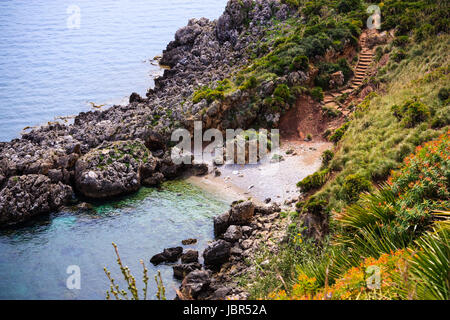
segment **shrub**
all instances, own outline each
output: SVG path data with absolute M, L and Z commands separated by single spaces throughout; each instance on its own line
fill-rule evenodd
M 244 83 L 238 89 L 245 90 L 256 88 L 256 87 L 258 83 L 256 77 L 252 76 L 250 77 L 244 81 Z
M 390 58 L 394 61 L 398 63 L 405 59 L 407 57 L 407 53 L 402 49 L 400 49 L 395 51 L 391 54 Z
M 431 24 L 427 23 L 425 24 L 424 24 L 417 29 L 416 30 L 414 36 L 415 34 L 415 40 L 419 42 L 424 40 L 430 36 L 431 35 L 435 33 L 435 29 Z
M 324 97 L 323 91 L 321 87 L 316 87 L 310 90 L 310 94 L 313 99 L 318 102 L 322 101 Z
M 286 104 L 290 104 L 294 102 L 295 98 L 292 94 L 290 88 L 285 84 L 279 84 L 275 89 L 273 93 L 273 95 L 275 102 L 276 102 L 282 106 Z
M 398 36 L 394 39 L 393 43 L 395 46 L 402 47 L 407 46 L 405 45 L 409 44 L 409 37 L 407 36 Z
M 351 174 L 346 177 L 342 186 L 341 192 L 343 199 L 349 203 L 353 203 L 359 199 L 359 194 L 362 192 L 371 190 L 371 183 L 365 178 L 358 174 Z
M 224 98 L 224 95 L 223 90 L 216 89 L 214 90 L 208 87 L 209 86 L 204 86 L 204 87 L 194 92 L 194 94 L 192 100 L 194 104 L 198 103 L 204 99 L 209 103 L 210 103 L 216 100 L 220 100 Z
M 305 56 L 301 55 L 303 56 L 299 56 L 295 57 L 291 65 L 290 66 L 290 70 L 293 71 L 307 71 L 309 66 L 309 59 Z
M 347 122 L 340 127 L 341 128 L 336 129 L 334 133 L 329 137 L 329 141 L 336 143 L 341 140 L 342 137 L 348 128 L 350 124 L 350 122 Z
M 450 105 L 448 105 L 443 109 L 438 111 L 434 117 L 431 123 L 432 128 L 436 129 L 445 127 L 446 126 L 450 124 Z
M 430 111 L 428 107 L 422 103 L 416 98 L 406 101 L 403 106 L 393 105 L 391 108 L 393 114 L 397 119 L 402 121 L 403 125 L 408 128 L 411 128 L 422 122 L 426 120 L 431 116 Z
M 337 8 L 339 12 L 343 13 L 347 13 L 353 10 L 356 10 L 361 4 L 360 0 L 341 0 L 338 4 Z
M 327 207 L 328 203 L 324 200 L 317 197 L 318 196 L 313 196 L 309 198 L 309 199 L 306 203 L 303 208 L 303 210 L 309 212 L 309 213 L 318 215 L 327 212 Z
M 301 2 L 299 1 L 301 0 L 282 0 L 281 3 L 286 4 L 294 8 L 298 8 L 299 7 Z
M 339 110 L 333 107 L 322 106 L 322 110 L 327 117 L 332 118 L 336 118 L 342 114 L 343 113 Z
M 334 155 L 333 151 L 329 150 L 325 150 L 322 154 L 321 158 L 322 160 L 322 165 L 323 167 L 327 167 L 332 159 L 333 159 Z
M 441 101 L 445 101 L 449 99 L 450 94 L 450 90 L 447 88 L 441 88 L 438 93 L 438 97 Z
M 307 192 L 312 190 L 317 189 L 324 185 L 328 178 L 329 174 L 329 169 L 325 169 L 308 176 L 299 182 L 297 183 L 297 187 L 299 187 L 302 192 Z

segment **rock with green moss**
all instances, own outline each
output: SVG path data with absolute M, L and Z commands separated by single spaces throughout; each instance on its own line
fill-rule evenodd
M 141 185 L 141 180 L 148 178 L 154 174 L 157 164 L 157 160 L 145 146 L 143 141 L 139 140 L 131 140 L 127 141 L 105 142 L 98 147 L 92 150 L 78 160 L 75 167 L 75 179 L 77 191 L 86 196 L 92 198 L 107 198 L 127 194 L 137 191 Z

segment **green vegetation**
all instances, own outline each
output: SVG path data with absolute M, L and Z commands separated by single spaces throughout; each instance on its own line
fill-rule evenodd
M 250 59 L 249 64 L 228 79 L 223 80 L 227 84 L 222 86 L 214 84 L 200 88 L 192 95 L 192 102 L 197 103 L 204 99 L 209 103 L 216 100 L 223 100 L 227 94 L 231 94 L 237 90 L 246 91 L 238 110 L 228 110 L 227 120 L 232 122 L 238 115 L 253 117 L 256 113 L 255 125 L 267 125 L 267 114 L 283 113 L 291 107 L 299 95 L 308 93 L 317 101 L 323 101 L 323 91 L 328 89 L 332 73 L 342 70 L 346 82 L 353 74 L 348 60 L 341 58 L 331 58 L 323 59 L 326 53 L 336 57 L 342 56 L 351 49 L 357 49 L 358 38 L 362 28 L 368 16 L 360 1 L 318 1 L 312 2 L 300 0 L 286 0 L 285 3 L 294 8 L 298 8 L 306 20 L 293 17 L 282 22 L 274 20 L 275 26 L 267 31 L 266 37 L 255 46 L 248 47 Z M 304 73 L 312 69 L 320 69 L 315 81 L 316 88 L 305 89 L 303 80 L 307 77 Z
M 324 96 L 323 91 L 321 87 L 316 87 L 312 89 L 311 88 L 310 94 L 312 98 L 318 102 L 321 102 L 323 100 Z
M 341 140 L 342 137 L 348 128 L 349 126 L 349 122 L 347 122 L 340 127 L 341 128 L 336 129 L 334 133 L 329 137 L 329 141 L 336 143 Z
M 117 246 L 115 243 L 112 243 L 117 257 L 117 263 L 120 269 L 124 279 L 127 285 L 127 289 L 121 289 L 112 276 L 110 271 L 104 266 L 104 271 L 110 283 L 110 287 L 106 293 L 106 299 L 110 301 L 113 297 L 117 300 L 147 300 L 148 284 L 148 271 L 142 259 L 140 262 L 143 268 L 143 273 L 142 282 L 143 282 L 142 295 L 141 296 L 137 286 L 135 277 L 132 274 L 130 270 L 127 266 L 124 266 L 119 254 Z M 154 279 L 157 286 L 157 290 L 156 297 L 159 300 L 166 300 L 165 293 L 165 288 L 162 281 L 161 274 L 158 272 Z
M 450 218 L 450 111 L 448 89 L 450 78 L 449 65 L 448 2 L 387 0 L 381 6 L 383 17 L 382 29 L 396 29 L 395 40 L 376 49 L 377 62 L 385 53 L 389 54 L 389 61 L 369 82 L 378 88 L 377 93 L 371 93 L 356 107 L 348 122 L 334 132 L 328 132 L 329 140 L 336 143 L 334 152 L 324 154 L 322 169 L 298 183 L 302 191 L 312 191 L 309 197 L 297 204 L 299 218 L 286 217 L 289 221 L 289 241 L 280 250 L 280 255 L 272 256 L 265 250 L 259 252 L 261 261 L 268 260 L 250 287 L 251 298 L 304 299 L 449 299 Z M 328 219 L 329 235 L 319 241 L 302 238 L 305 227 L 303 217 L 310 214 Z M 333 6 L 333 1 L 320 1 L 303 5 L 301 1 L 296 4 L 314 16 L 323 14 L 323 6 Z M 381 286 L 373 291 L 368 285 L 375 266 L 381 271 Z M 339 12 L 348 10 L 350 1 L 340 1 Z M 325 182 L 321 179 L 326 171 L 328 178 Z
M 317 189 L 324 185 L 327 180 L 329 175 L 329 169 L 325 169 L 308 176 L 301 181 L 297 183 L 297 187 L 299 187 L 302 192 L 308 192 L 312 190 Z

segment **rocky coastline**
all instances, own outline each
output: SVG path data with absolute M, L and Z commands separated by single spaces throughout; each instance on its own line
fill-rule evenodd
M 188 25 L 178 30 L 175 35 L 175 40 L 169 43 L 159 63 L 168 66 L 161 77 L 155 79 L 155 88 L 149 89 L 145 98 L 135 93 L 131 94 L 128 105 L 116 105 L 103 111 L 80 112 L 71 124 L 52 122 L 23 134 L 21 138 L 0 143 L 0 227 L 11 226 L 24 222 L 38 215 L 58 210 L 65 205 L 79 203 L 80 196 L 95 199 L 105 199 L 135 192 L 142 186 L 155 186 L 167 179 L 174 179 L 187 171 L 188 166 L 174 164 L 170 156 L 169 137 L 173 129 L 180 127 L 190 128 L 193 120 L 202 120 L 206 127 L 229 128 L 248 127 L 257 115 L 235 117 L 231 123 L 227 117 L 227 111 L 249 98 L 239 91 L 228 97 L 219 105 L 202 100 L 194 104 L 191 98 L 196 89 L 229 76 L 248 63 L 250 49 L 265 36 L 275 18 L 281 21 L 295 14 L 289 7 L 275 0 L 266 1 L 230 0 L 222 16 L 213 21 L 203 18 L 190 20 Z M 205 173 L 205 165 L 197 164 L 193 169 L 197 174 Z
M 199 263 L 199 252 L 191 249 L 183 250 L 183 247 L 167 248 L 152 257 L 149 261 L 155 265 L 166 263 L 172 266 L 174 277 L 182 281 L 175 299 L 188 300 L 221 300 L 225 299 L 238 300 L 248 299 L 248 294 L 238 285 L 237 278 L 251 271 L 252 267 L 250 263 L 262 244 L 272 253 L 276 254 L 278 244 L 284 240 L 285 225 L 280 216 L 281 207 L 276 203 L 258 204 L 251 201 L 240 200 L 232 203 L 228 211 L 214 218 L 214 227 L 215 239 L 202 251 L 203 264 Z M 188 246 L 190 242 L 182 242 Z

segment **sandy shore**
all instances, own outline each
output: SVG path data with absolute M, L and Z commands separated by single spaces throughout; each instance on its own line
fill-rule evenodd
M 193 176 L 187 179 L 191 183 L 221 197 L 231 201 L 250 198 L 257 202 L 262 202 L 268 198 L 280 204 L 292 202 L 298 199 L 299 193 L 296 183 L 319 169 L 321 165 L 321 154 L 326 150 L 330 148 L 332 144 L 327 142 L 281 141 L 280 153 L 284 160 L 276 163 L 269 161 L 271 159 L 264 159 L 257 164 L 249 165 L 240 165 L 236 164 L 219 166 L 220 176 L 215 176 L 214 172 L 201 177 Z

